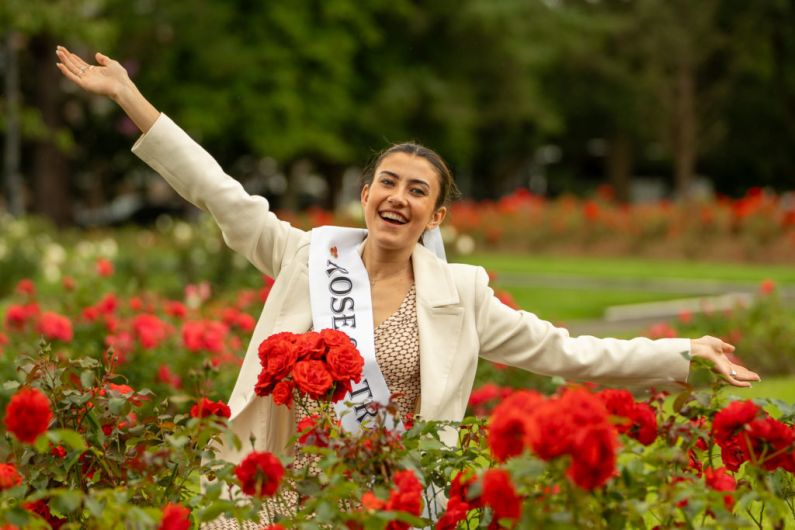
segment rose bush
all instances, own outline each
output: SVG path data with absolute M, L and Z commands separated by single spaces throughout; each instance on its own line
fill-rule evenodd
M 455 424 L 414 419 L 403 433 L 387 429 L 386 409 L 378 414 L 372 428 L 357 436 L 343 433 L 327 407 L 302 422 L 295 437 L 299 455 L 253 456 L 254 469 L 242 468 L 215 459 L 215 441 L 235 440 L 227 425 L 230 412 L 226 404 L 254 318 L 272 283 L 256 278 L 256 284 L 213 289 L 207 284 L 148 286 L 146 273 L 130 255 L 112 259 L 111 245 L 92 243 L 81 259 L 77 250 L 60 261 L 62 276 L 52 281 L 30 279 L 12 284 L 0 305 L 0 372 L 4 377 L 0 398 L 4 429 L 0 438 L 0 528 L 195 528 L 221 514 L 243 521 L 255 521 L 261 512 L 270 513 L 272 528 L 395 528 L 433 526 L 438 528 L 563 527 L 777 527 L 793 519 L 793 406 L 765 400 L 728 402 L 710 371 L 697 366 L 687 385 L 669 396 L 658 391 L 638 397 L 625 391 L 571 386 L 559 380 L 547 381 L 543 392 L 517 391 L 499 384 L 509 371 L 495 367 L 492 386 L 476 388 L 472 395 L 473 415 Z M 346 337 L 322 333 L 280 337 L 263 350 L 263 369 L 280 378 L 263 381 L 274 399 L 293 408 L 303 380 L 306 400 L 335 394 L 320 369 L 293 377 L 295 365 L 321 363 L 333 384 L 356 375 L 358 362 L 345 345 Z M 775 318 L 775 287 L 766 286 L 765 311 L 755 318 L 785 330 L 785 318 Z M 739 310 L 729 315 L 704 315 L 717 323 L 721 317 L 752 337 L 751 320 L 741 320 Z M 458 429 L 460 447 L 447 449 L 439 440 L 439 430 Z M 291 463 L 303 453 L 314 455 L 320 473 Z M 96 268 L 97 252 L 107 251 L 111 267 Z M 699 316 L 675 325 L 693 335 Z

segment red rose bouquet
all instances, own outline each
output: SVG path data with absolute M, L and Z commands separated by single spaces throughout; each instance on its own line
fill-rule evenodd
M 293 390 L 297 390 L 298 394 L 315 400 L 335 402 L 339 401 L 352 389 L 352 383 L 358 383 L 361 379 L 364 359 L 346 334 L 340 331 L 329 329 L 325 329 L 319 332 L 308 332 L 300 335 L 288 332 L 277 333 L 267 338 L 260 344 L 258 352 L 262 369 L 255 387 L 255 392 L 260 396 L 272 396 L 275 403 L 289 406 L 293 398 Z

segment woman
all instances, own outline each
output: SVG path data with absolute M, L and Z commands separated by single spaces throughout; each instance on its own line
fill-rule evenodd
M 363 327 L 376 328 L 376 356 L 393 334 L 412 330 L 410 340 L 401 340 L 383 365 L 398 362 L 399 366 L 380 366 L 391 392 L 415 384 L 418 404 L 413 408 L 425 419 L 460 420 L 464 415 L 479 356 L 539 373 L 597 382 L 637 386 L 669 384 L 687 379 L 690 357 L 706 358 L 731 385 L 747 387 L 760 376 L 732 362 L 725 356 L 735 348 L 717 338 L 651 340 L 643 338 L 628 340 L 569 337 L 567 330 L 557 328 L 527 312 L 511 310 L 495 298 L 482 267 L 447 264 L 418 243 L 423 234 L 438 227 L 447 213 L 445 204 L 455 189 L 448 169 L 435 152 L 406 144 L 385 151 L 368 175 L 361 196 L 367 232 L 355 246 L 369 281 L 372 322 Z M 277 331 L 305 332 L 316 323 L 309 285 L 318 280 L 310 265 L 313 236 L 277 219 L 269 210 L 267 199 L 248 195 L 236 181 L 224 173 L 215 160 L 142 96 L 119 63 L 99 53 L 93 66 L 61 47 L 57 48 L 58 67 L 65 76 L 89 93 L 107 96 L 117 102 L 143 133 L 132 150 L 170 183 L 183 197 L 214 216 L 228 245 L 245 256 L 260 270 L 276 279 L 255 330 L 229 404 L 232 411 L 231 426 L 245 445 L 240 452 L 225 447 L 221 457 L 236 463 L 252 449 L 249 440 L 254 437 L 254 449 L 281 452 L 296 429 L 293 412 L 253 393 L 259 368 L 257 344 Z M 378 332 L 397 310 L 409 314 L 408 323 L 378 340 Z M 336 260 L 336 245 L 327 248 Z

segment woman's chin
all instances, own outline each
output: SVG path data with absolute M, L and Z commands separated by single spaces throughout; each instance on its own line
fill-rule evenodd
M 368 233 L 368 242 L 380 249 L 390 251 L 397 251 L 407 249 L 413 250 L 415 244 L 419 237 L 419 235 L 414 240 L 407 238 L 405 234 L 395 234 L 383 233 L 377 230 L 374 234 L 372 231 Z

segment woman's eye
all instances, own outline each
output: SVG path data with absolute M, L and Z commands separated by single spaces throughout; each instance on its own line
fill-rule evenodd
M 393 183 L 391 179 L 387 178 L 382 178 L 380 182 L 384 185 L 387 186 L 391 186 Z
M 424 189 L 420 188 L 413 188 L 412 191 L 412 193 L 418 196 L 423 196 L 426 194 Z

